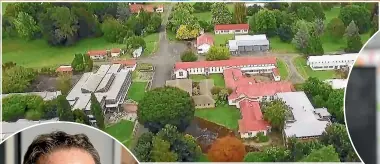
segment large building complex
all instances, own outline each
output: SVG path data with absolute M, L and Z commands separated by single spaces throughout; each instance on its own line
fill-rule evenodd
M 185 62 L 177 62 L 174 67 L 174 72 L 175 78 L 180 79 L 187 78 L 193 74 L 202 75 L 206 75 L 218 73 L 223 73 L 225 69 L 236 68 L 240 69 L 243 73 L 252 74 L 268 73 L 273 74 L 275 81 L 280 81 L 280 76 L 276 67 L 276 63 L 277 61 L 275 57 L 248 57 L 250 58 L 242 57 L 236 57 L 229 60 L 209 61 Z
M 69 102 L 73 110 L 77 109 L 84 110 L 89 117 L 92 121 L 94 123 L 93 117 L 90 111 L 91 104 L 90 99 L 93 92 L 100 103 L 104 110 L 104 113 L 108 111 L 118 111 L 123 102 L 126 97 L 127 92 L 131 83 L 132 75 L 131 71 L 128 69 L 124 69 L 121 64 L 113 64 L 111 65 L 101 65 L 99 69 L 95 73 L 91 72 L 84 73 L 80 80 L 76 83 L 66 98 Z
M 309 65 L 312 70 L 335 70 L 343 68 L 350 68 L 353 66 L 358 55 L 359 54 L 354 53 L 352 54 L 332 55 L 313 56 L 309 56 L 307 60 L 307 65 Z

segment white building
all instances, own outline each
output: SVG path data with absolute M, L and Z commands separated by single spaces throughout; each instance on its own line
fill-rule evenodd
M 95 60 L 99 60 L 106 59 L 108 54 L 107 50 L 91 50 L 93 51 L 88 51 L 88 53 L 87 53 L 90 57 L 91 59 Z
M 236 54 L 238 54 L 246 52 L 251 52 L 268 51 L 269 49 L 269 41 L 264 33 L 259 35 L 239 35 L 235 36 L 235 40 L 229 40 L 228 45 L 228 47 L 230 51 L 233 55 Z
M 276 66 L 276 57 L 236 57 L 228 60 L 210 61 L 185 62 L 177 62 L 174 67 L 174 74 L 177 79 L 188 78 L 188 76 L 194 74 L 201 75 L 205 75 L 217 73 L 223 73 L 225 69 L 232 68 L 238 68 L 245 73 L 255 74 L 256 73 L 272 73 Z
M 314 108 L 304 92 L 285 92 L 283 93 L 277 93 L 276 98 L 282 99 L 291 109 L 291 116 L 287 118 L 284 130 L 284 134 L 287 138 L 290 137 L 294 137 L 302 139 L 315 138 L 321 136 L 325 129 L 329 124 L 330 122 L 325 120 L 327 115 L 326 112 L 328 113 L 326 108 L 321 108 L 317 110 Z
M 334 89 L 342 89 L 346 88 L 348 81 L 348 79 L 327 79 L 329 80 L 325 80 L 324 82 L 330 85 L 332 85 L 330 86 Z
M 354 53 L 352 54 L 332 55 L 313 56 L 309 56 L 307 61 L 307 65 L 313 70 L 335 70 L 347 67 L 351 67 L 353 66 L 358 55 L 359 54 Z
M 208 52 L 211 47 L 212 46 L 214 45 L 214 41 L 212 36 L 207 34 L 203 34 L 197 38 L 196 46 L 197 48 L 197 53 L 200 54 L 204 54 Z
M 218 24 L 220 25 L 215 25 L 214 29 L 214 33 L 217 34 L 248 34 L 249 30 L 249 25 L 247 24 Z
M 144 48 L 140 47 L 139 48 L 134 50 L 133 53 L 133 58 L 137 58 L 141 56 L 143 51 L 143 49 Z
M 123 54 L 123 51 L 119 48 L 115 48 L 110 50 L 111 52 L 111 56 L 114 57 L 118 57 Z

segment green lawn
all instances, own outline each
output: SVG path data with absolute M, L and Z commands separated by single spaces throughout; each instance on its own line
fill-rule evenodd
M 269 37 L 270 44 L 270 48 L 272 52 L 281 53 L 296 53 L 297 51 L 294 46 L 293 44 L 289 43 L 282 42 L 278 36 L 270 38 Z
M 197 116 L 224 126 L 231 129 L 238 129 L 238 121 L 240 118 L 240 111 L 236 107 L 227 105 L 220 105 L 215 108 L 205 109 L 196 109 L 195 114 Z
M 145 88 L 147 84 L 147 82 L 132 82 L 132 83 L 128 91 L 128 95 L 127 93 L 128 99 L 131 99 L 137 102 L 141 101 L 145 93 Z
M 325 12 L 325 18 L 326 16 L 325 22 L 324 20 L 326 27 L 327 25 L 333 18 L 337 18 L 339 16 L 340 10 L 340 6 L 337 6 L 333 8 L 329 11 L 325 11 L 324 14 Z
M 98 50 L 116 48 L 122 48 L 125 46 L 123 44 L 109 43 L 102 37 L 98 38 L 91 38 L 85 39 L 78 41 L 75 45 L 67 47 L 53 47 L 49 45 L 46 41 L 41 39 L 29 41 L 27 41 L 20 39 L 4 39 L 2 44 L 3 50 L 3 62 L 8 62 L 12 61 L 22 66 L 38 68 L 43 67 L 57 66 L 65 64 L 70 64 L 73 58 L 74 54 L 79 53 L 85 53 L 89 50 Z M 158 44 L 158 33 L 154 33 L 144 37 L 146 43 L 146 47 L 144 55 L 148 55 L 157 50 Z
M 194 16 L 198 18 L 198 20 L 207 21 L 205 22 L 210 22 L 212 20 L 212 16 L 211 12 L 203 12 L 201 13 L 194 13 Z
M 43 67 L 56 66 L 64 64 L 70 64 L 73 58 L 74 54 L 79 53 L 85 53 L 89 50 L 93 50 L 117 48 L 121 48 L 125 45 L 109 43 L 102 37 L 100 38 L 94 38 L 84 39 L 78 42 L 74 45 L 69 47 L 53 47 L 49 45 L 46 41 L 41 39 L 29 41 L 27 41 L 20 39 L 4 39 L 2 44 L 3 50 L 3 62 L 8 62 L 12 61 L 20 65 L 27 67 L 36 67 L 38 68 Z
M 150 34 L 144 37 L 144 41 L 146 42 L 146 47 L 144 51 L 143 55 L 148 56 L 146 55 L 151 55 L 152 52 L 156 52 L 158 48 L 159 33 L 152 33 L 154 34 Z
M 131 136 L 133 131 L 134 123 L 130 121 L 126 120 L 123 120 L 118 123 L 110 126 L 105 129 L 105 133 L 106 132 L 117 139 L 118 140 L 122 143 L 127 146 L 130 142 L 131 140 Z
M 277 59 L 277 66 L 282 80 L 283 80 L 287 79 L 289 74 L 287 64 L 281 59 Z
M 2 5 L 2 14 L 6 13 L 5 12 L 6 6 L 11 2 L 3 2 L 1 3 Z
M 315 77 L 321 80 L 331 79 L 332 78 L 336 77 L 336 75 L 335 71 L 331 70 L 327 71 L 314 71 L 306 64 L 306 60 L 304 57 L 300 56 L 301 57 L 296 57 L 294 61 L 293 61 L 296 67 L 298 72 L 306 79 L 309 77 Z
M 216 86 L 225 87 L 225 83 L 224 78 L 222 74 L 211 74 L 210 73 L 209 78 L 214 80 L 214 85 Z M 199 82 L 201 80 L 206 79 L 208 78 L 204 75 L 190 75 L 190 79 L 191 79 L 196 82 Z
M 226 45 L 226 44 L 228 40 L 232 40 L 234 38 L 234 34 L 210 34 L 213 35 L 214 39 L 214 45 L 218 46 L 222 45 Z

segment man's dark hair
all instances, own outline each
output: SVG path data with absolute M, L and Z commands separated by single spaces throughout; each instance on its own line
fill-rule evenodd
M 95 164 L 100 164 L 100 159 L 99 155 L 97 151 L 89 140 L 89 139 L 85 134 L 81 134 L 71 135 L 61 131 L 58 131 L 47 134 L 39 135 L 29 146 L 27 151 L 24 156 L 23 164 L 36 164 L 39 159 L 43 156 L 58 150 L 63 149 L 76 148 L 84 150 L 91 155 L 95 162 Z

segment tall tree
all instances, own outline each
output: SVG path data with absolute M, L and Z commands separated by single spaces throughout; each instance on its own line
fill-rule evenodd
M 234 3 L 234 11 L 233 15 L 235 23 L 240 24 L 246 23 L 247 21 L 247 9 L 244 3 Z
M 37 72 L 30 68 L 26 68 L 19 66 L 15 66 L 8 69 L 2 71 L 2 92 L 5 93 L 16 93 L 25 92 L 29 87 L 30 86 L 32 81 L 37 77 Z
M 282 147 L 276 147 L 272 146 L 274 147 L 269 147 L 260 152 L 250 152 L 245 156 L 244 161 L 245 162 L 286 162 L 290 160 L 290 155 L 291 157 L 290 151 Z
M 262 108 L 262 110 L 264 114 L 264 119 L 268 121 L 272 126 L 273 128 L 277 129 L 282 132 L 283 129 L 285 124 L 286 118 L 286 117 L 289 113 L 289 108 L 282 100 L 278 99 L 275 100 L 270 102 L 267 102 L 263 103 Z
M 61 76 L 60 74 L 57 80 L 56 86 L 58 90 L 60 90 L 63 95 L 67 95 L 69 92 L 72 86 L 71 75 L 67 74 L 62 74 Z
M 176 38 L 179 40 L 186 40 L 193 39 L 197 37 L 199 33 L 199 29 L 193 29 L 189 26 L 185 25 L 181 25 L 178 29 L 176 33 Z
M 197 13 L 206 12 L 211 10 L 211 7 L 213 3 L 209 2 L 195 2 L 193 6 L 194 8 L 194 12 Z
M 120 22 L 113 18 L 108 18 L 102 23 L 102 27 L 101 28 L 105 38 L 107 41 L 113 43 L 120 42 L 120 37 L 124 38 L 124 36 L 120 36 L 120 35 L 124 29 L 125 30 L 123 26 Z
M 275 35 L 277 27 L 275 12 L 267 9 L 262 9 L 264 10 L 260 10 L 257 14 L 255 14 L 254 18 L 251 18 L 252 23 L 250 22 L 251 27 L 250 27 L 255 33 L 264 34 L 268 35 L 270 37 Z
M 79 27 L 78 30 L 78 34 L 79 38 L 83 38 L 87 37 L 94 36 L 99 29 L 98 30 L 97 22 L 98 24 L 97 20 L 93 14 L 84 7 L 74 7 L 71 9 L 78 19 L 78 23 Z
M 90 72 L 92 71 L 93 67 L 93 61 L 90 57 L 89 55 L 84 54 L 83 57 L 83 62 L 85 70 L 85 71 Z
M 303 142 L 293 137 L 287 139 L 288 141 L 287 145 L 289 152 L 290 150 L 291 157 L 291 161 L 298 161 L 302 159 L 306 156 L 310 154 L 313 150 L 317 150 L 323 147 L 323 144 L 317 140 L 312 140 Z
M 322 42 L 319 35 L 317 34 L 317 30 L 313 29 L 310 36 L 307 47 L 306 52 L 307 55 L 322 55 L 324 54 L 324 50 L 322 44 Z
M 281 41 L 290 43 L 292 40 L 294 36 L 294 34 L 292 30 L 292 27 L 290 25 L 286 24 L 282 24 L 278 29 L 278 31 L 277 32 L 279 37 Z
M 69 103 L 64 95 L 59 95 L 57 98 L 57 108 L 58 116 L 60 121 L 68 121 L 73 122 L 74 120 L 73 114 L 71 110 L 71 107 Z
M 137 143 L 133 150 L 133 153 L 139 161 L 144 162 L 149 162 L 151 161 L 151 157 L 150 153 L 152 149 L 153 146 L 152 143 L 154 135 L 153 133 L 149 132 L 145 133 L 143 133 L 138 139 Z
M 342 38 L 345 32 L 345 26 L 341 19 L 337 18 L 332 18 L 334 19 L 331 19 L 329 23 L 328 23 L 326 28 L 327 32 L 332 39 L 336 41 Z
M 322 35 L 324 32 L 325 27 L 324 22 L 322 19 L 319 18 L 315 20 L 314 23 L 314 31 L 316 35 L 321 36 L 322 36 Z
M 198 21 L 196 17 L 192 14 L 194 9 L 193 10 L 192 6 L 182 5 L 188 3 L 179 3 L 169 17 L 169 21 L 167 25 L 167 28 L 171 31 L 176 33 L 176 32 L 181 25 L 186 25 L 192 28 L 193 29 L 200 29 L 200 26 Z
M 230 24 L 232 21 L 232 15 L 228 8 L 226 3 L 214 3 L 212 6 L 211 12 L 212 14 L 212 23 L 215 24 Z
M 23 39 L 30 40 L 34 38 L 37 32 L 39 32 L 39 28 L 36 22 L 33 18 L 33 17 L 24 12 L 20 12 L 17 17 L 18 18 L 14 19 L 14 24 L 17 31 L 19 37 Z
M 180 89 L 172 87 L 165 87 L 161 88 L 157 88 L 150 91 L 145 94 L 142 100 L 138 105 L 138 109 L 139 109 L 137 113 L 138 117 L 138 121 L 151 131 L 153 132 L 157 132 L 167 124 L 171 124 L 177 127 L 179 131 L 184 131 L 193 119 L 194 118 L 195 108 L 193 101 L 188 93 Z M 173 104 L 168 106 L 167 104 Z
M 247 10 L 247 14 L 248 16 L 252 16 L 262 9 L 263 8 L 259 5 L 255 4 L 253 5 L 248 7 Z
M 83 54 L 75 54 L 74 57 L 73 62 L 72 60 L 71 67 L 72 67 L 74 71 L 80 72 L 85 70 L 85 65 L 83 57 Z M 87 56 L 89 55 L 84 55 Z
M 336 152 L 334 148 L 330 144 L 329 146 L 325 146 L 319 149 L 315 150 L 314 150 L 307 156 L 303 159 L 302 158 L 301 162 L 340 162 L 339 156 Z
M 296 13 L 299 18 L 304 20 L 310 22 L 314 20 L 315 20 L 316 17 L 314 12 L 312 8 L 306 6 L 302 6 L 304 7 L 298 8 Z
M 345 125 L 341 124 L 333 123 L 332 125 L 328 126 L 325 130 L 325 131 L 320 138 L 321 142 L 325 144 L 326 145 L 333 145 L 336 151 L 339 155 L 340 161 L 345 162 L 359 162 L 360 160 L 356 154 L 350 141 Z
M 178 157 L 177 154 L 171 151 L 170 150 L 170 143 L 158 137 L 153 137 L 153 141 L 152 142 L 153 146 L 151 154 L 152 161 L 157 162 L 176 162 Z
M 211 146 L 211 147 L 208 151 L 208 159 L 209 159 L 214 162 L 242 162 L 246 153 L 245 147 L 243 143 L 238 139 L 232 136 L 225 136 L 227 137 L 220 138 L 215 141 L 214 142 Z
M 358 28 L 360 34 L 367 32 L 370 28 L 371 22 L 371 14 L 369 10 L 366 7 L 357 5 L 348 5 L 344 7 L 340 10 L 340 12 L 339 17 L 347 27 L 352 21 L 354 21 Z
M 58 37 L 62 40 L 66 40 L 64 44 L 72 44 L 71 42 L 67 41 L 72 39 L 76 36 L 78 28 L 78 22 L 77 17 L 69 8 L 65 7 L 56 7 L 48 9 L 48 13 L 51 18 L 55 23 L 55 25 L 57 28 L 55 32 Z
M 345 49 L 346 52 L 351 53 L 358 53 L 361 49 L 363 45 L 361 39 L 360 35 L 359 34 L 359 30 L 354 21 L 351 21 L 351 22 L 347 28 L 346 27 L 346 32 L 345 34 L 347 38 L 347 47 Z
M 96 120 L 96 124 L 98 128 L 103 130 L 105 128 L 104 117 L 103 110 L 94 93 L 92 93 L 91 96 L 91 106 L 90 106 L 92 114 L 93 114 Z
M 117 14 L 116 16 L 118 20 L 122 21 L 126 21 L 131 14 L 130 10 L 129 5 L 128 3 L 117 3 Z
M 306 53 L 309 40 L 310 36 L 309 31 L 309 27 L 305 24 L 301 24 L 299 27 L 298 32 L 296 32 L 292 41 L 292 42 L 299 51 L 303 53 Z
M 85 125 L 90 125 L 89 119 L 87 115 L 85 114 L 83 110 L 79 109 L 75 109 L 73 112 L 73 120 L 78 123 L 87 124 Z

